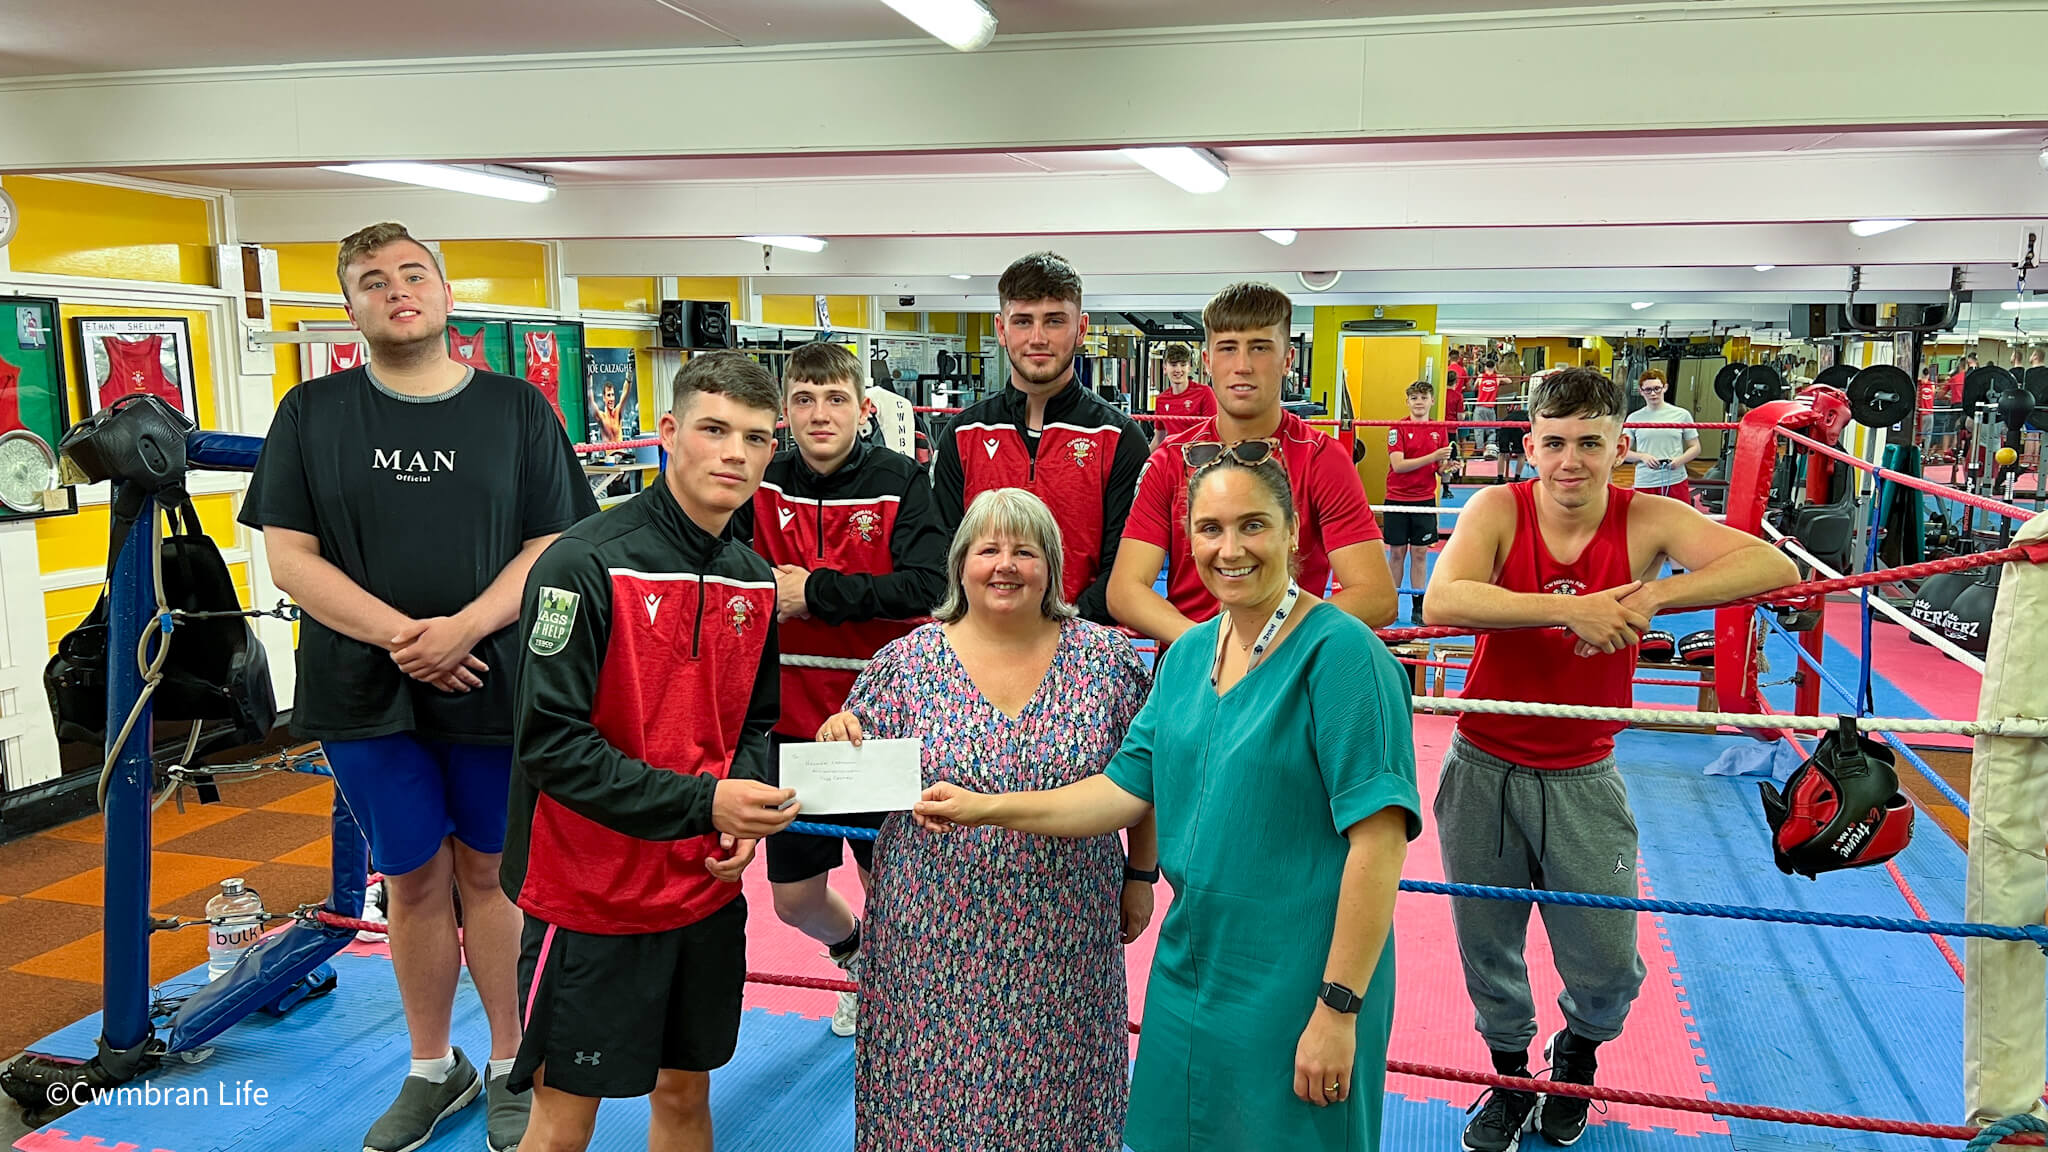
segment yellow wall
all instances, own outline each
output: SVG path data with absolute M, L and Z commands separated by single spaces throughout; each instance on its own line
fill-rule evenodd
M 7 252 L 13 270 L 22 272 L 202 285 L 212 285 L 214 264 L 207 204 L 204 200 L 75 181 L 10 175 L 0 182 L 15 201 L 21 225 Z
M 907 312 L 885 312 L 884 330 L 895 332 L 916 332 L 921 331 L 919 314 Z
M 816 327 L 815 297 L 802 295 L 762 295 L 761 300 L 761 323 L 799 327 Z M 868 328 L 868 298 L 864 296 L 835 295 L 827 297 L 832 328 Z
M 1564 337 L 1516 337 L 1517 353 L 1530 348 L 1541 348 L 1545 350 L 1544 367 L 1549 368 L 1590 365 L 1598 367 L 1601 351 L 1595 338 L 1585 338 L 1583 342 L 1587 347 L 1573 348 L 1569 346 L 1570 340 Z
M 337 241 L 322 243 L 297 243 L 270 245 L 277 253 L 279 289 L 287 293 L 338 294 L 340 289 L 336 273 L 336 262 L 339 246 Z
M 651 278 L 607 277 L 579 277 L 577 283 L 579 308 L 586 309 L 656 314 L 660 308 L 657 281 Z
M 731 305 L 733 317 L 737 320 L 743 311 L 743 304 L 740 298 L 740 283 L 738 277 L 683 277 L 676 280 L 677 300 L 724 301 Z
M 453 241 L 442 244 L 442 257 L 455 299 L 459 303 L 544 307 L 549 305 L 545 247 L 541 243 L 524 241 Z

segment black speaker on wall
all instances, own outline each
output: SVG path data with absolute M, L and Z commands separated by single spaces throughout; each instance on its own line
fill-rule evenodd
M 658 321 L 659 341 L 662 347 L 683 348 L 697 350 L 731 348 L 735 346 L 734 330 L 731 323 L 729 301 L 663 300 Z

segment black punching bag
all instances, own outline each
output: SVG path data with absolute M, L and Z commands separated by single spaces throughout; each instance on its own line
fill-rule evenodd
M 1944 623 L 1958 596 L 1974 582 L 1978 574 L 1972 571 L 1942 573 L 1924 580 L 1916 594 L 1908 613 L 1911 618 L 1937 633 L 1944 633 Z M 1912 633 L 1914 643 L 1928 643 L 1918 633 Z
M 1942 626 L 1942 633 L 1958 646 L 1975 655 L 1983 655 L 1986 651 L 2002 564 L 1985 569 L 1956 597 Z

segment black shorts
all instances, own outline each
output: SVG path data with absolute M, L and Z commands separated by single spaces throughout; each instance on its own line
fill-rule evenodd
M 842 842 L 849 846 L 856 862 L 863 871 L 872 872 L 873 841 L 783 831 L 769 837 L 765 846 L 768 879 L 773 883 L 795 883 L 828 873 L 843 863 Z M 878 829 L 887 813 L 800 817 L 806 822 L 862 828 Z M 780 733 L 770 732 L 771 777 L 779 784 L 780 749 L 784 744 L 804 742 Z
M 1434 504 L 1418 505 L 1414 507 L 1431 509 L 1426 512 L 1410 512 L 1388 511 L 1384 513 L 1383 536 L 1387 547 L 1428 546 L 1438 541 L 1438 516 Z M 1389 501 L 1389 505 L 1405 505 L 1405 502 Z
M 742 896 L 697 923 L 652 934 L 596 935 L 559 928 L 528 915 L 523 933 L 519 972 L 525 1033 L 509 1080 L 514 1091 L 525 1091 L 543 1065 L 545 1086 L 579 1096 L 620 1099 L 647 1095 L 655 1088 L 658 1070 L 710 1071 L 729 1062 L 736 1048 L 746 970 L 745 929 L 748 909 Z

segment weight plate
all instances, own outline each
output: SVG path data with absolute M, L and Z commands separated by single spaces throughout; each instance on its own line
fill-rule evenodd
M 1737 401 L 1735 386 L 1742 374 L 1745 366 L 1737 363 L 1728 363 L 1718 370 L 1714 378 L 1713 386 L 1715 393 L 1726 406 L 1733 407 Z
M 2016 378 L 2005 368 L 1994 365 L 1984 365 L 1968 373 L 1964 379 L 1962 402 L 1966 409 L 1973 409 L 1993 397 L 2018 385 Z
M 2035 366 L 2027 369 L 2021 377 L 2023 385 L 2034 398 L 2035 406 L 2028 420 L 2028 426 L 2037 431 L 2048 431 L 2048 366 Z
M 1831 387 L 1846 392 L 1851 382 L 1857 374 L 1858 370 L 1846 365 L 1836 364 L 1821 371 L 1814 379 L 1814 385 Z
M 1859 424 L 1874 428 L 1888 428 L 1906 419 L 1911 413 L 1917 401 L 1917 391 L 1912 375 L 1894 365 L 1873 365 L 1856 372 L 1847 390 L 1852 416 Z
M 1778 371 L 1766 364 L 1748 365 L 1742 373 L 1736 386 L 1739 397 L 1745 407 L 1755 407 L 1785 397 L 1786 387 L 1784 379 Z

